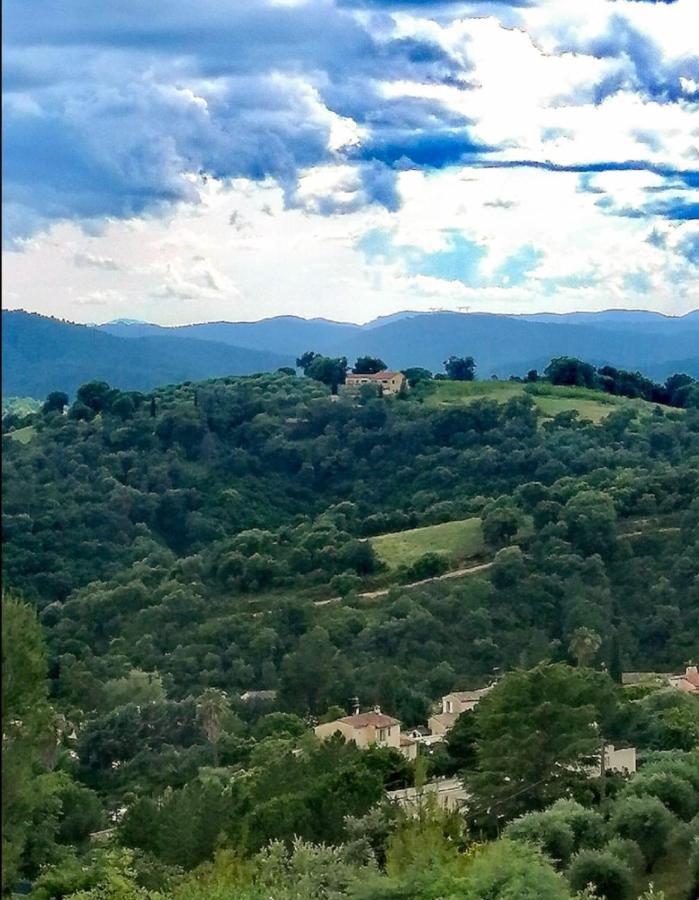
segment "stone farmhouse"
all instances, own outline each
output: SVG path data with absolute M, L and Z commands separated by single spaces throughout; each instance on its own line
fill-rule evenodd
M 383 396 L 389 396 L 396 395 L 406 388 L 406 378 L 402 372 L 390 371 L 384 371 L 374 374 L 360 374 L 348 373 L 346 377 L 345 386 L 350 389 L 357 389 L 363 385 L 368 384 L 375 385 L 379 387 Z

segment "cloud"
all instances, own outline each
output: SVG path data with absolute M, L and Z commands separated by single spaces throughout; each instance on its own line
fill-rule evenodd
M 79 252 L 74 254 L 73 259 L 74 265 L 82 268 L 87 267 L 91 267 L 108 271 L 117 271 L 121 268 L 111 257 L 98 256 L 88 253 Z
M 379 116 L 382 103 L 372 84 L 378 78 L 450 79 L 459 67 L 439 43 L 415 36 L 389 34 L 376 36 L 351 14 L 323 1 L 291 7 L 273 7 L 258 1 L 230 5 L 211 0 L 199 4 L 193 21 L 191 4 L 173 2 L 155 18 L 134 0 L 103 11 L 79 2 L 39 2 L 31 13 L 17 0 L 6 5 L 4 196 L 11 209 L 11 234 L 30 235 L 40 224 L 59 219 L 85 219 L 102 216 L 132 217 L 148 212 L 160 214 L 175 201 L 199 201 L 191 176 L 202 171 L 220 179 L 274 177 L 291 192 L 302 169 L 332 161 L 349 80 Z M 368 173 L 365 180 L 371 202 L 392 193 Z
M 563 0 L 433 2 L 429 0 L 246 0 L 171 1 L 154 15 L 136 0 L 99 7 L 81 0 L 8 0 L 4 9 L 5 229 L 13 290 L 26 305 L 54 303 L 78 315 L 87 298 L 104 299 L 106 313 L 161 319 L 212 318 L 305 310 L 325 301 L 324 314 L 370 318 L 374 309 L 390 313 L 406 302 L 468 302 L 475 308 L 523 308 L 528 304 L 636 304 L 643 274 L 652 286 L 653 302 L 685 309 L 697 292 L 695 231 L 699 186 L 696 122 L 699 76 L 693 29 L 697 1 L 588 0 L 583 8 Z
M 680 241 L 677 248 L 678 252 L 689 262 L 693 265 L 699 267 L 699 230 L 687 233 Z

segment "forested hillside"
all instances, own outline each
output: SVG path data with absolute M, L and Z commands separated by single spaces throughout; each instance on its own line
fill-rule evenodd
M 82 387 L 74 403 L 54 392 L 41 410 L 5 424 L 3 655 L 11 675 L 4 688 L 3 731 L 10 774 L 5 802 L 6 888 L 29 890 L 34 900 L 293 898 L 581 898 L 589 882 L 608 900 L 642 897 L 691 900 L 699 885 L 699 699 L 660 682 L 622 688 L 621 671 L 672 673 L 699 659 L 699 411 L 691 378 L 653 387 L 668 403 L 635 397 L 618 371 L 591 373 L 591 389 L 512 381 L 488 392 L 423 378 L 411 370 L 412 389 L 395 397 L 340 391 L 289 371 L 205 381 L 134 394 L 94 382 Z M 351 712 L 353 698 L 401 719 L 405 730 L 425 723 L 442 694 L 497 684 L 472 714 L 462 714 L 445 742 L 409 762 L 395 750 L 315 739 L 311 726 Z M 465 816 L 447 813 L 422 800 L 417 818 L 386 801 L 386 791 L 447 775 L 462 777 L 471 797 Z M 591 779 L 583 770 L 604 740 L 638 748 L 639 774 Z
M 53 390 L 65 391 L 73 397 L 80 384 L 95 378 L 108 380 L 113 386 L 126 390 L 148 390 L 158 385 L 229 374 L 245 374 L 275 369 L 292 361 L 292 356 L 233 346 L 214 341 L 180 340 L 167 333 L 127 341 L 96 329 L 22 311 L 2 311 L 2 379 L 4 396 L 27 396 L 40 399 Z

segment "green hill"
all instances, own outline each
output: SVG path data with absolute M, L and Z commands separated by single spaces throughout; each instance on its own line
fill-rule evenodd
M 502 404 L 517 396 L 530 396 L 543 417 L 551 418 L 562 412 L 576 411 L 581 418 L 597 423 L 620 407 L 630 407 L 642 414 L 651 412 L 656 405 L 647 401 L 616 396 L 585 388 L 559 386 L 542 383 L 528 384 L 506 381 L 434 381 L 425 389 L 424 404 L 433 409 L 463 406 L 484 399 Z
M 438 552 L 444 554 L 452 564 L 456 564 L 481 552 L 484 547 L 480 518 L 469 518 L 373 537 L 371 542 L 378 557 L 392 569 L 402 565 L 411 565 L 427 552 Z

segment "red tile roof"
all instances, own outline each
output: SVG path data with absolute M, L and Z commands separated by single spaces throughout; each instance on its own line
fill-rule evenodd
M 381 713 L 371 712 L 359 714 L 344 717 L 338 720 L 355 728 L 364 728 L 370 725 L 377 727 L 386 727 L 400 724 L 399 720 Z
M 347 380 L 354 379 L 368 379 L 372 381 L 387 381 L 398 376 L 402 376 L 402 372 L 388 371 L 383 371 L 375 374 L 367 374 L 349 373 L 347 376 Z

